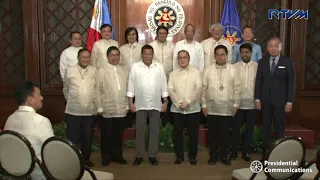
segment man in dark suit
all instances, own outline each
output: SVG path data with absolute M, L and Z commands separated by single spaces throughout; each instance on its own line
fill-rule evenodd
M 262 118 L 262 140 L 263 142 L 264 154 L 270 143 L 272 119 L 274 120 L 274 126 L 276 133 L 276 138 L 278 139 L 284 137 L 284 125 L 285 113 L 289 113 L 292 109 L 292 105 L 294 101 L 295 89 L 295 72 L 293 62 L 290 58 L 282 55 L 280 53 L 281 49 L 282 50 L 280 38 L 274 37 L 268 41 L 267 45 L 267 49 L 270 55 L 261 59 L 259 62 L 257 71 L 255 89 L 255 95 L 256 107 L 258 110 L 262 110 L 263 117 Z

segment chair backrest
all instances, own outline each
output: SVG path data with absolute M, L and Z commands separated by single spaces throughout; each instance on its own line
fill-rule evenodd
M 297 176 L 295 172 L 289 169 L 296 169 L 302 167 L 304 167 L 305 163 L 305 150 L 306 152 L 305 146 L 301 138 L 292 136 L 288 136 L 278 140 L 272 144 L 271 148 L 269 148 L 266 154 L 266 157 L 263 163 L 264 169 L 266 168 L 270 171 L 266 173 L 267 177 L 271 179 L 275 179 L 279 180 L 284 179 L 289 179 L 292 177 Z M 275 164 L 266 164 L 266 162 L 273 163 Z
M 70 141 L 57 137 L 51 137 L 45 141 L 42 147 L 41 155 L 43 164 L 44 167 L 51 176 L 52 179 L 57 179 L 62 180 L 66 179 L 75 180 L 81 179 L 84 173 L 85 167 L 84 163 L 84 159 L 78 147 Z
M 30 142 L 22 135 L 16 132 L 9 130 L 5 130 L 0 133 L 0 161 L 2 170 L 7 174 L 14 177 L 24 177 L 29 175 L 33 170 L 35 166 L 35 153 Z

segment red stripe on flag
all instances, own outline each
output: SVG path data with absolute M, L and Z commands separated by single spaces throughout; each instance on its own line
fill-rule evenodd
M 91 53 L 93 45 L 96 41 L 97 41 L 101 39 L 101 33 L 92 28 L 90 28 L 88 34 L 87 43 L 87 47 L 90 51 Z

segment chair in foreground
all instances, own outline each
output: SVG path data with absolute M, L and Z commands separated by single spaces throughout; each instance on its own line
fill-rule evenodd
M 266 156 L 260 161 L 252 161 L 250 168 L 237 169 L 232 172 L 232 179 L 235 180 L 264 180 L 268 179 L 275 180 L 294 179 L 298 179 L 303 173 L 296 173 L 291 171 L 287 172 L 280 172 L 278 171 L 290 169 L 305 168 L 305 150 L 306 152 L 305 146 L 301 138 L 297 137 L 289 136 L 278 140 L 274 143 L 269 148 L 266 153 Z M 295 163 L 290 164 L 280 165 L 274 165 L 266 164 L 266 162 L 280 162 L 278 161 L 287 162 L 291 161 Z M 268 170 L 268 172 L 264 172 L 264 168 Z M 258 173 L 253 173 L 254 170 Z
M 44 168 L 48 171 L 50 178 L 54 180 L 77 180 L 84 179 L 88 180 L 91 179 L 98 180 L 96 179 L 103 180 L 113 180 L 114 178 L 112 173 L 105 172 L 99 171 L 92 171 L 89 167 L 85 166 L 84 159 L 81 152 L 77 146 L 71 142 L 67 140 L 57 137 L 51 137 L 45 141 L 42 147 L 41 155 Z
M 40 161 L 36 156 L 31 144 L 24 136 L 16 132 L 9 130 L 7 130 L 0 133 L 0 162 L 2 173 L 3 171 L 5 175 L 9 179 L 19 178 L 24 179 L 31 179 L 30 175 L 35 167 L 36 163 L 40 166 Z

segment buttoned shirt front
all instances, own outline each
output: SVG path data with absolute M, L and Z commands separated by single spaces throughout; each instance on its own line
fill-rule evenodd
M 168 80 L 169 74 L 173 69 L 173 57 L 174 45 L 172 42 L 168 41 L 163 42 L 163 43 L 157 40 L 153 40 L 149 45 L 150 45 L 153 47 L 154 53 L 153 59 L 157 62 L 161 64 L 162 64 L 163 67 L 166 74 Z
M 195 41 L 191 42 L 193 43 L 188 43 L 186 39 L 185 39 L 176 43 L 173 55 L 173 70 L 177 69 L 179 68 L 177 56 L 179 51 L 184 50 L 188 51 L 188 52 L 190 56 L 190 61 L 189 65 L 192 67 L 199 69 L 202 72 L 204 68 L 204 54 L 202 46 L 199 42 Z
M 197 69 L 189 66 L 184 69 L 181 68 L 177 69 L 170 73 L 168 88 L 169 95 L 173 103 L 171 107 L 171 112 L 186 114 L 188 114 L 200 112 L 200 98 L 202 87 L 202 78 L 200 70 Z M 189 105 L 187 109 L 185 110 L 180 108 L 180 106 L 183 101 L 186 101 Z
M 215 64 L 211 65 L 204 71 L 203 78 L 203 86 L 201 96 L 201 104 L 203 108 L 206 107 L 209 115 L 231 116 L 233 107 L 239 107 L 240 102 L 241 98 L 241 81 L 240 77 L 237 73 L 236 67 L 228 63 L 223 66 L 219 66 Z
M 54 135 L 51 123 L 49 119 L 37 113 L 32 107 L 28 106 L 19 106 L 18 110 L 13 113 L 7 120 L 5 125 L 4 130 L 11 130 L 19 133 L 26 137 L 31 144 L 35 152 L 35 154 L 40 161 L 42 160 L 41 155 L 41 149 L 44 142 L 49 138 L 54 136 Z M 37 163 L 31 175 L 32 179 L 37 179 L 42 180 L 46 179 L 41 170 Z
M 231 63 L 232 59 L 232 46 L 229 41 L 225 40 L 222 37 L 221 39 L 217 41 L 211 37 L 201 42 L 204 52 L 204 67 L 206 68 L 213 64 L 215 64 L 214 50 L 216 46 L 221 45 L 227 46 L 226 47 L 228 51 L 228 55 L 227 62 L 230 63 Z
M 89 65 L 85 68 L 82 68 L 78 65 L 76 65 L 67 69 L 65 77 L 63 91 L 65 98 L 67 102 L 65 113 L 77 116 L 90 116 L 95 114 L 96 112 L 95 100 L 96 96 L 95 92 L 96 88 L 96 68 Z
M 67 68 L 74 66 L 78 63 L 78 57 L 77 59 L 78 53 L 78 51 L 83 48 L 82 47 L 78 47 L 70 46 L 61 53 L 60 57 L 60 61 L 59 65 L 60 73 L 62 80 L 64 79 L 64 75 Z
M 152 63 L 149 67 L 144 64 L 142 60 L 141 62 L 134 63 L 132 67 L 129 75 L 128 88 L 127 97 L 135 97 L 135 102 L 136 110 L 156 110 L 161 111 L 161 97 L 168 97 L 167 82 L 163 66 L 159 63 L 154 61 Z
M 120 47 L 121 57 L 120 65 L 124 67 L 129 71 L 130 71 L 132 64 L 135 64 L 133 63 L 141 61 L 141 51 L 142 45 L 136 42 L 132 44 L 130 44 L 128 43 Z
M 238 72 L 239 77 L 240 75 L 242 88 L 241 91 L 241 99 L 239 109 L 253 109 L 257 108 L 255 106 L 254 94 L 255 82 L 258 64 L 255 62 L 251 61 L 247 63 L 246 63 L 242 61 L 235 64 L 234 65 Z
M 260 59 L 262 59 L 262 53 L 261 46 L 255 43 L 251 42 L 252 50 L 251 61 L 258 62 L 259 62 Z M 232 59 L 232 64 L 239 62 L 241 62 L 240 47 L 243 43 L 241 44 L 239 44 L 233 47 L 232 56 L 233 56 Z
M 98 69 L 102 67 L 107 64 L 108 61 L 107 56 L 107 51 L 109 47 L 114 46 L 118 47 L 119 45 L 117 41 L 110 39 L 108 40 L 104 39 L 100 39 L 100 40 L 95 42 L 92 49 L 91 58 L 91 64 L 92 66 L 97 68 Z
M 98 112 L 102 113 L 102 116 L 106 118 L 117 117 L 125 117 L 129 108 L 128 103 L 129 103 L 127 95 L 126 97 L 128 77 L 128 72 L 125 68 L 120 65 L 113 65 L 109 63 L 107 65 L 99 69 L 97 73 L 97 96 L 96 100 L 97 100 L 96 104 Z

